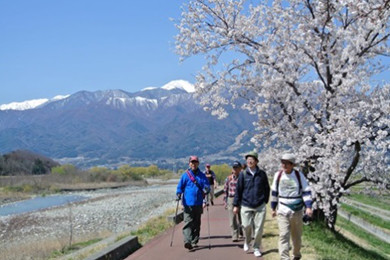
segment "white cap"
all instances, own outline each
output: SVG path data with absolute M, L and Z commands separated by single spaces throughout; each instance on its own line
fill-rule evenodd
M 281 160 L 283 160 L 291 162 L 293 164 L 295 164 L 295 155 L 290 153 L 285 153 L 285 155 L 284 153 L 280 159 Z

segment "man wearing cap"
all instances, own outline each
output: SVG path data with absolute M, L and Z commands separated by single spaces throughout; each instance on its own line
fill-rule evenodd
M 239 236 L 242 236 L 241 219 L 240 214 L 234 214 L 233 209 L 233 202 L 236 191 L 237 181 L 238 181 L 238 177 L 242 169 L 242 166 L 240 162 L 236 161 L 235 161 L 232 166 L 232 174 L 227 177 L 225 181 L 224 190 L 225 197 L 224 198 L 225 204 L 229 214 L 229 221 L 232 233 L 232 241 L 237 243 Z
M 300 251 L 301 247 L 301 241 L 303 221 L 303 208 L 306 207 L 305 212 L 309 217 L 313 216 L 312 207 L 311 191 L 307 181 L 304 175 L 294 168 L 296 161 L 295 156 L 290 153 L 284 153 L 281 158 L 281 170 L 275 173 L 271 189 L 271 201 L 272 217 L 278 217 L 279 235 L 279 249 L 280 259 L 290 259 L 289 253 L 290 245 L 290 234 L 291 234 L 293 254 L 293 260 L 297 260 L 301 259 L 301 255 Z
M 244 230 L 245 238 L 244 246 L 243 246 L 245 253 L 249 250 L 252 237 L 252 228 L 254 224 L 254 230 L 253 252 L 256 257 L 262 257 L 261 248 L 261 244 L 262 236 L 266 213 L 266 205 L 269 199 L 270 190 L 268 178 L 265 172 L 258 167 L 258 154 L 255 152 L 248 152 L 245 156 L 247 167 L 239 176 L 237 184 L 236 192 L 233 203 L 234 207 L 232 211 L 236 214 L 240 213 Z
M 216 177 L 215 173 L 211 170 L 211 166 L 210 164 L 206 164 L 206 167 L 205 174 L 209 182 L 210 186 L 210 191 L 208 199 L 210 200 L 211 205 L 214 205 L 213 198 L 214 200 L 214 191 L 216 184 Z
M 199 238 L 201 223 L 201 215 L 203 211 L 203 202 L 210 189 L 208 181 L 204 173 L 199 170 L 199 160 L 197 156 L 190 156 L 189 161 L 189 167 L 187 171 L 183 173 L 177 187 L 176 196 L 177 194 L 177 200 L 181 199 L 184 209 L 183 213 L 184 217 L 183 235 L 184 237 L 184 247 L 191 251 L 197 245 Z

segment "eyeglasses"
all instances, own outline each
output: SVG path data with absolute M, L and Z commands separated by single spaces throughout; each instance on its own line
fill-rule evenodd
M 281 164 L 287 165 L 291 165 L 293 164 L 289 161 L 281 160 Z

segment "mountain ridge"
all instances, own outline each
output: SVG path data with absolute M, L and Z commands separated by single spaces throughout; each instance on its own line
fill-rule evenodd
M 252 122 L 253 118 L 241 110 L 231 110 L 228 119 L 220 120 L 204 111 L 194 98 L 194 93 L 188 91 L 188 86 L 181 87 L 176 83 L 175 87 L 147 89 L 132 93 L 121 90 L 87 91 L 80 91 L 65 98 L 45 103 L 33 109 L 21 110 L 0 110 L 0 153 L 16 150 L 30 150 L 52 158 L 62 163 L 71 163 L 81 167 L 87 167 L 100 165 L 114 167 L 124 163 L 140 165 L 156 164 L 162 167 L 175 167 L 175 165 L 182 165 L 190 154 L 196 154 L 210 162 L 223 160 L 227 162 L 239 158 L 239 153 L 251 148 L 249 141 L 249 134 L 242 134 L 253 130 Z M 241 145 L 237 145 L 237 138 L 241 134 Z

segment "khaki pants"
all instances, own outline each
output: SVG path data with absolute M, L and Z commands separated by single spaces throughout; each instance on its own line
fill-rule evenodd
M 227 200 L 227 208 L 229 215 L 229 221 L 231 229 L 232 236 L 232 240 L 238 240 L 239 236 L 242 234 L 241 225 L 241 219 L 240 214 L 234 214 L 233 211 L 234 206 L 233 205 L 234 197 L 228 197 Z
M 210 185 L 210 191 L 208 195 L 208 202 L 213 202 L 214 198 L 214 186 L 212 185 Z
M 279 249 L 280 259 L 285 260 L 289 260 L 290 258 L 289 254 L 290 238 L 291 233 L 291 237 L 293 246 L 293 257 L 301 257 L 300 248 L 301 250 L 301 240 L 303 223 L 302 219 L 303 215 L 303 211 L 301 210 L 292 214 L 286 215 L 278 214 L 279 238 Z
M 262 237 L 266 214 L 266 205 L 265 203 L 260 206 L 256 208 L 251 208 L 242 206 L 240 211 L 242 223 L 244 229 L 245 239 L 245 243 L 249 246 L 252 238 L 252 229 L 254 224 L 254 238 L 253 249 L 260 249 Z

